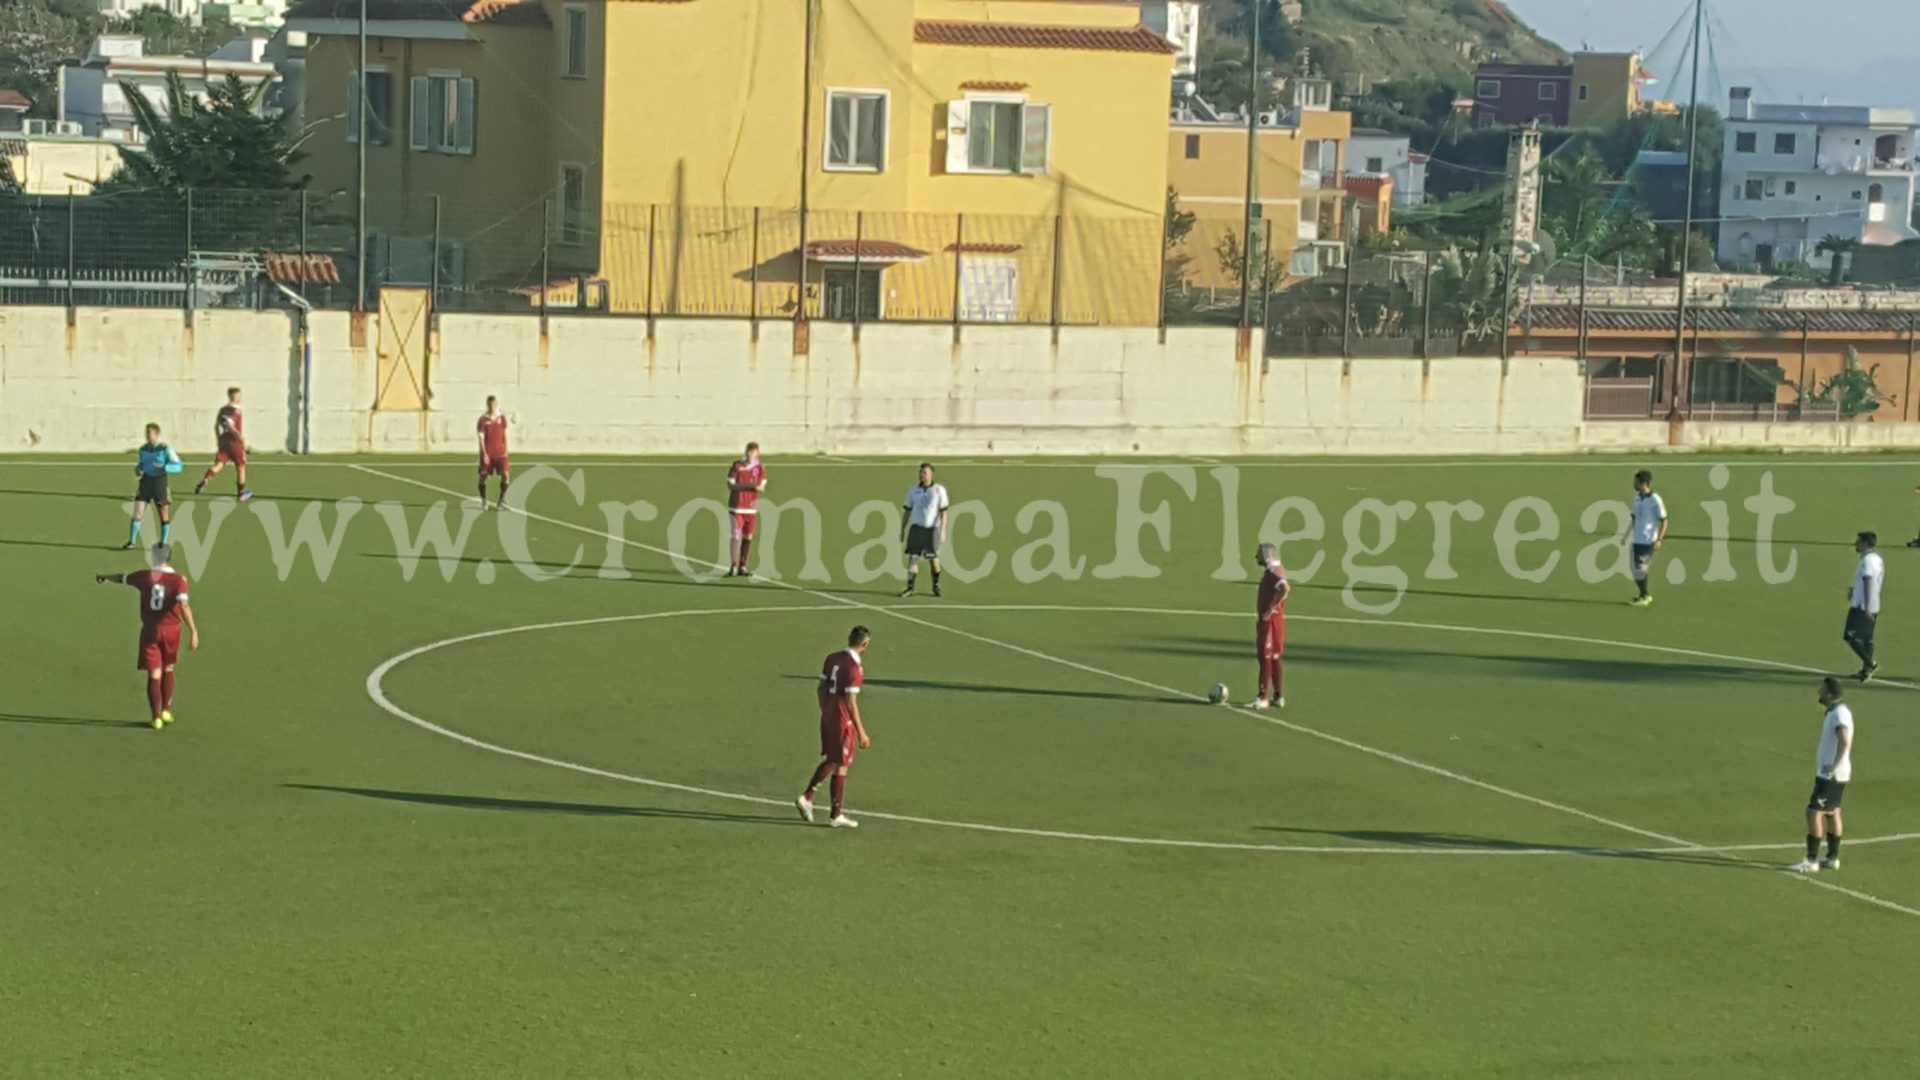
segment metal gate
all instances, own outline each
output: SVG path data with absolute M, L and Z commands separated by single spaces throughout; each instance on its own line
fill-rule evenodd
M 425 409 L 430 396 L 429 380 L 431 336 L 428 331 L 431 309 L 430 290 L 383 287 L 379 294 L 379 332 L 377 352 L 377 393 L 374 407 L 378 411 L 419 411 Z

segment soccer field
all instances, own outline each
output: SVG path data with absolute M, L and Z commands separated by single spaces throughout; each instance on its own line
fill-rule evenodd
M 1911 992 L 1920 964 L 1920 613 L 1914 461 L 1881 457 L 1522 461 L 941 462 L 957 511 L 942 598 L 899 599 L 898 514 L 915 462 L 782 458 L 768 446 L 771 580 L 719 580 L 723 461 L 515 461 L 518 512 L 476 514 L 467 459 L 257 459 L 252 504 L 234 504 L 230 473 L 178 507 L 175 541 L 205 643 L 181 661 L 175 726 L 147 730 L 133 595 L 91 579 L 143 565 L 123 541 L 130 458 L 0 459 L 0 554 L 6 578 L 0 796 L 0 1074 L 191 1076 L 1745 1077 L 1836 1070 L 1849 1077 L 1912 1077 L 1920 1057 Z M 1856 530 L 1878 530 L 1888 565 L 1880 682 L 1848 688 L 1859 730 L 1841 871 L 1795 877 L 1819 731 L 1818 676 L 1858 667 L 1840 640 Z M 851 832 L 802 823 L 791 804 L 819 756 L 814 679 L 855 622 L 873 629 L 862 708 L 874 742 L 851 769 Z M 1255 543 L 1280 534 L 1291 578 L 1285 710 L 1207 706 L 1212 682 L 1251 698 Z M 1644 463 L 1673 514 L 1650 609 L 1629 608 L 1617 518 Z

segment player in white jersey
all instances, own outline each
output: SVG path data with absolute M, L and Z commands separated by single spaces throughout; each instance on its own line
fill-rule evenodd
M 1668 515 L 1663 499 L 1652 491 L 1652 473 L 1645 469 L 1635 474 L 1629 538 L 1632 550 L 1632 572 L 1639 594 L 1629 603 L 1641 607 L 1650 606 L 1654 600 L 1649 589 L 1651 566 L 1654 554 L 1662 545 L 1668 529 Z
M 1877 535 L 1872 532 L 1860 532 L 1854 548 L 1860 556 L 1849 592 L 1850 604 L 1842 639 L 1863 663 L 1856 676 L 1862 683 L 1870 680 L 1880 667 L 1875 660 L 1875 632 L 1880 611 L 1885 572 L 1884 560 L 1877 550 Z
M 944 485 L 935 482 L 935 471 L 932 463 L 922 463 L 919 468 L 918 483 L 908 491 L 903 503 L 900 533 L 908 560 L 906 586 L 900 595 L 904 597 L 914 595 L 920 560 L 925 557 L 930 564 L 933 597 L 941 597 L 939 547 L 945 541 L 948 525 L 949 495 Z
M 1818 700 L 1825 710 L 1816 763 L 1816 781 L 1806 809 L 1806 857 L 1791 868 L 1803 873 L 1840 869 L 1839 855 L 1843 832 L 1842 801 L 1845 789 L 1851 778 L 1851 752 L 1854 742 L 1854 720 L 1850 709 L 1844 702 L 1840 681 L 1828 676 L 1822 682 Z M 1824 858 L 1819 855 L 1823 839 L 1827 848 Z

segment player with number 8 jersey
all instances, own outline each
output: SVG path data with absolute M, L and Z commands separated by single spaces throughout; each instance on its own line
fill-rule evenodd
M 189 581 L 170 565 L 170 545 L 156 543 L 150 551 L 151 568 L 130 574 L 96 574 L 96 583 L 123 584 L 137 590 L 142 625 L 135 668 L 147 673 L 147 694 L 151 712 L 151 726 L 158 731 L 174 720 L 170 708 L 174 690 L 174 672 L 180 648 L 180 628 L 183 620 L 189 632 L 189 649 L 199 648 L 199 635 L 189 601 Z

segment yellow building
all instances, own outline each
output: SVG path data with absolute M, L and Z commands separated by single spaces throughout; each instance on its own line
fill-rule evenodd
M 862 317 L 945 320 L 957 305 L 969 320 L 1153 323 L 1157 309 L 1172 46 L 1139 24 L 1138 4 L 1076 0 L 818 0 L 810 58 L 805 3 L 746 0 L 445 0 L 370 0 L 368 199 L 388 281 L 422 281 L 429 266 L 435 196 L 439 196 L 442 280 L 478 285 L 537 283 L 544 237 L 549 280 L 598 276 L 616 312 L 792 316 L 804 260 L 809 314 Z M 287 25 L 309 33 L 307 118 L 320 124 L 308 145 L 316 189 L 353 191 L 357 0 L 299 0 Z M 802 198 L 807 206 L 805 260 L 800 245 Z
M 1572 99 L 1569 106 L 1569 125 L 1576 129 L 1607 128 L 1641 111 L 1641 83 L 1643 76 L 1640 53 L 1602 53 L 1582 52 L 1574 54 L 1572 62 Z
M 1311 106 L 1261 118 L 1255 139 L 1258 151 L 1254 234 L 1263 248 L 1271 236 L 1271 255 L 1278 272 L 1305 277 L 1341 264 L 1344 243 L 1346 146 L 1352 135 L 1351 114 Z M 1238 288 L 1238 270 L 1227 267 L 1221 253 L 1236 249 L 1241 241 L 1247 184 L 1247 129 L 1244 117 L 1205 115 L 1188 108 L 1177 113 L 1170 126 L 1168 179 L 1181 210 L 1195 215 L 1195 225 L 1182 248 L 1188 282 L 1202 288 Z

